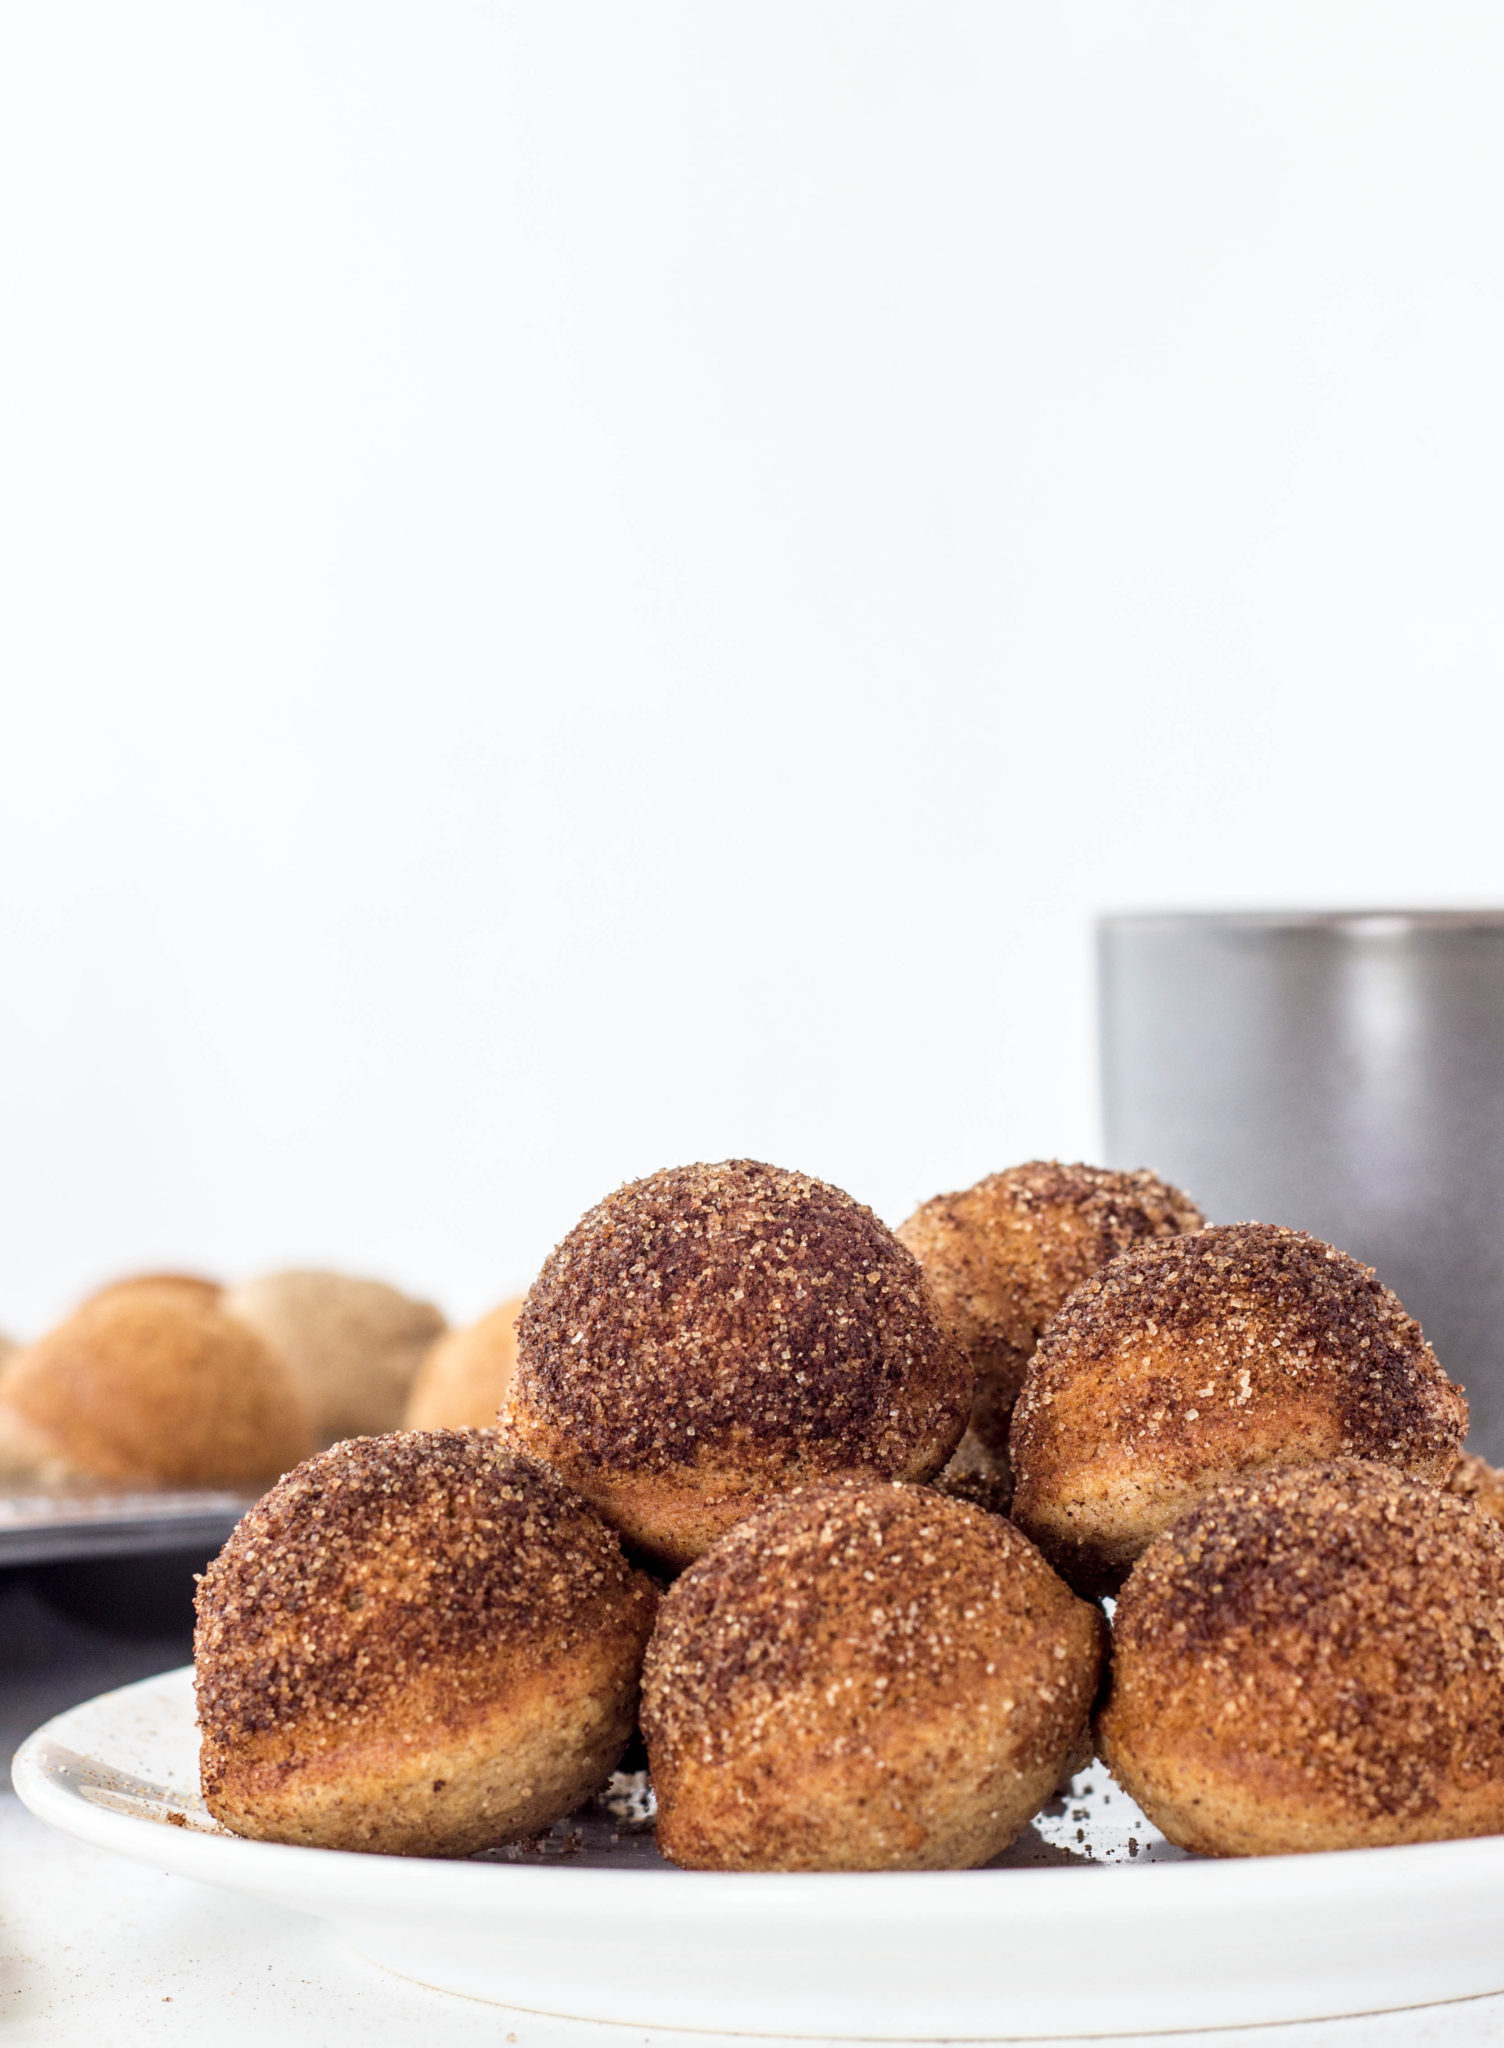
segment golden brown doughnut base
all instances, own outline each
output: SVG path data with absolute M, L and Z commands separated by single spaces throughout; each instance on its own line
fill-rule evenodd
M 682 1758 L 659 1795 L 658 1846 L 673 1863 L 687 1869 L 787 1871 L 959 1870 L 980 1867 L 1006 1848 L 1051 1797 L 1086 1744 L 1086 1720 L 1063 1720 L 1045 1754 L 1025 1754 L 1013 1718 L 1000 1703 L 972 1697 L 943 1718 L 927 1714 L 908 1727 L 884 1729 L 882 1756 L 768 1759 L 755 1777 Z M 1095 1649 L 1083 1643 L 1077 1649 L 1094 1664 Z
M 923 1483 L 940 1471 L 954 1447 L 954 1439 L 918 1448 L 907 1470 L 894 1474 L 855 1465 L 836 1472 L 804 1471 L 774 1464 L 737 1470 L 730 1458 L 703 1466 L 670 1465 L 662 1469 L 625 1468 L 607 1473 L 574 1457 L 568 1437 L 514 1404 L 501 1421 L 502 1435 L 518 1449 L 550 1466 L 572 1489 L 593 1506 L 642 1555 L 677 1572 L 700 1558 L 723 1534 L 773 1496 L 802 1485 L 840 1477 L 879 1481 L 892 1478 Z
M 1089 1389 L 1069 1404 L 1080 1417 L 1080 1432 L 1065 1449 L 1057 1433 L 1046 1456 L 1035 1453 L 1017 1479 L 1011 1515 L 1073 1588 L 1085 1594 L 1114 1593 L 1147 1546 L 1211 1491 L 1228 1480 L 1267 1469 L 1316 1463 L 1350 1454 L 1330 1405 L 1296 1400 L 1228 1413 L 1206 1412 L 1193 1423 L 1171 1420 L 1154 1440 L 1152 1456 L 1134 1457 L 1119 1443 L 1092 1439 Z M 1415 1457 L 1395 1465 L 1412 1476 L 1440 1486 L 1456 1456 L 1450 1449 L 1433 1458 Z
M 407 1856 L 458 1857 L 542 1829 L 579 1805 L 606 1781 L 634 1726 L 641 1637 L 591 1648 L 520 1683 L 508 1663 L 499 1664 L 489 1689 L 496 1697 L 461 1718 L 428 1717 L 419 1687 L 404 1696 L 402 1717 L 312 1743 L 298 1730 L 251 1737 L 232 1754 L 205 1739 L 201 1761 L 204 1801 L 217 1820 L 241 1836 L 282 1843 Z
M 699 1484 L 696 1469 L 679 1466 L 662 1473 L 632 1472 L 609 1476 L 578 1472 L 526 1440 L 521 1446 L 547 1462 L 644 1556 L 676 1572 L 697 1560 L 729 1529 L 755 1511 L 771 1493 L 785 1489 L 765 1483 L 762 1490 L 713 1488 Z M 799 1483 L 799 1476 L 790 1476 L 785 1483 L 788 1488 Z M 876 1478 L 882 1475 L 864 1472 L 852 1476 Z
M 1113 1777 L 1169 1841 L 1198 1855 L 1222 1857 L 1292 1854 L 1389 1846 L 1504 1833 L 1504 1783 L 1480 1784 L 1473 1793 L 1440 1789 L 1435 1806 L 1421 1815 L 1365 1816 L 1342 1802 L 1315 1798 L 1309 1777 L 1297 1768 L 1229 1770 L 1225 1757 L 1196 1742 L 1194 1731 L 1173 1716 L 1154 1711 L 1151 1728 L 1114 1703 L 1099 1716 L 1095 1728 L 1097 1753 Z M 1152 1767 L 1138 1763 L 1135 1751 L 1152 1745 L 1157 1757 Z

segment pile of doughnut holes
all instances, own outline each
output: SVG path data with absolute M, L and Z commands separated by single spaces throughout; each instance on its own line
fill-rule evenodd
M 1209 1856 L 1327 1850 L 1504 1832 L 1504 1483 L 1463 1449 L 1468 1410 L 1414 1321 L 1370 1269 L 1340 1250 L 1281 1225 L 1208 1226 L 1190 1199 L 1151 1174 L 1033 1161 L 924 1204 L 895 1234 L 844 1192 L 802 1174 L 736 1160 L 664 1170 L 608 1195 L 561 1240 L 524 1301 L 494 1427 L 404 1429 L 347 1439 L 297 1465 L 243 1519 L 199 1586 L 196 1662 L 204 1798 L 222 1825 L 256 1839 L 407 1855 L 461 1856 L 535 1835 L 597 1793 L 641 1731 L 656 1797 L 658 1847 L 686 1869 L 797 1871 L 972 1868 L 996 1858 L 1094 1752 L 1169 1841 Z

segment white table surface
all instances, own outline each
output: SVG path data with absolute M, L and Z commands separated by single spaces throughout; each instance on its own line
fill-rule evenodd
M 542 2017 L 473 2002 L 395 1978 L 347 1953 L 305 1917 L 160 1873 L 77 1843 L 37 1822 L 8 1790 L 0 1795 L 0 2044 L 8 2048 L 127 2048 L 141 2042 L 195 2044 L 195 2048 L 318 2048 L 508 2044 L 531 2048 L 725 2048 L 729 2037 L 662 2033 Z M 34 1723 L 98 1691 L 186 1660 L 182 1641 L 116 1643 L 55 1617 L 18 1584 L 0 1588 L 0 1753 L 5 1756 Z M 1503 1996 L 1444 2007 L 1317 2024 L 1156 2037 L 1167 2048 L 1361 2048 L 1461 2048 L 1504 2043 Z

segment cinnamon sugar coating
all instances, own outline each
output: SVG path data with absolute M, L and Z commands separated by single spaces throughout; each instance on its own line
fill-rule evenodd
M 643 1723 L 659 1805 L 658 1843 L 684 1867 L 749 1870 L 972 1868 L 1000 1852 L 1050 1796 L 1083 1730 L 1097 1682 L 1103 1625 L 1098 1611 L 1075 1598 L 1008 1521 L 917 1486 L 837 1481 L 793 1491 L 737 1525 L 667 1592 L 644 1668 Z
M 1242 1472 L 1339 1456 L 1374 1459 L 1439 1485 L 1453 1467 L 1466 1431 L 1467 1404 L 1396 1297 L 1354 1258 L 1303 1233 L 1277 1226 L 1240 1224 L 1142 1245 L 1122 1254 L 1074 1293 L 1046 1331 L 1028 1368 L 1011 1429 L 1015 1518 L 1075 1586 L 1109 1589 L 1151 1540 L 1221 1481 Z
M 1119 1253 L 1144 1238 L 1174 1236 L 1201 1229 L 1204 1218 L 1187 1196 L 1145 1169 L 1123 1172 L 1055 1161 L 1032 1161 L 986 1177 L 968 1190 L 936 1197 L 922 1205 L 897 1231 L 900 1238 L 921 1262 L 941 1307 L 971 1358 L 978 1379 L 971 1429 L 992 1452 L 1006 1454 L 1009 1419 L 1025 1370 L 1043 1329 L 1074 1289 Z
M 1471 1501 L 1477 1510 L 1497 1522 L 1504 1523 L 1504 1473 L 1476 1455 L 1464 1454 L 1457 1461 L 1446 1481 L 1446 1491 Z
M 1110 1690 L 1097 1722 L 1098 1753 L 1168 1839 L 1205 1855 L 1265 1854 L 1384 1845 L 1504 1832 L 1504 1532 L 1467 1502 L 1380 1464 L 1336 1461 L 1237 1479 L 1218 1489 L 1146 1550 L 1125 1583 L 1116 1610 Z
M 588 1213 L 552 1254 L 528 1296 L 519 1327 L 519 1358 L 501 1423 L 515 1442 L 552 1465 L 646 1552 L 674 1566 L 687 1562 L 768 1494 L 840 1472 L 925 1480 L 942 1466 L 962 1433 L 973 1382 L 966 1358 L 941 1320 L 916 1260 L 869 1210 L 826 1183 L 756 1162 L 736 1160 L 661 1171 L 619 1190 Z
M 411 1854 L 456 1855 L 544 1827 L 604 1782 L 631 1733 L 641 1656 L 657 1604 L 651 1581 L 626 1565 L 618 1537 L 553 1475 L 481 1431 L 439 1431 L 354 1439 L 313 1458 L 273 1488 L 240 1523 L 199 1586 L 195 1662 L 205 1803 L 230 1828 L 264 1839 Z

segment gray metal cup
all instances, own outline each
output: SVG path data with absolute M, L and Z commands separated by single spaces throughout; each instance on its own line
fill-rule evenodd
M 1370 1263 L 1422 1324 L 1450 1377 L 1466 1385 L 1473 1419 L 1469 1448 L 1504 1463 L 1504 912 L 1140 914 L 1104 917 L 1097 927 L 1105 1160 L 1116 1167 L 1148 1166 L 1190 1192 L 1213 1222 L 1255 1220 L 1299 1226 Z

